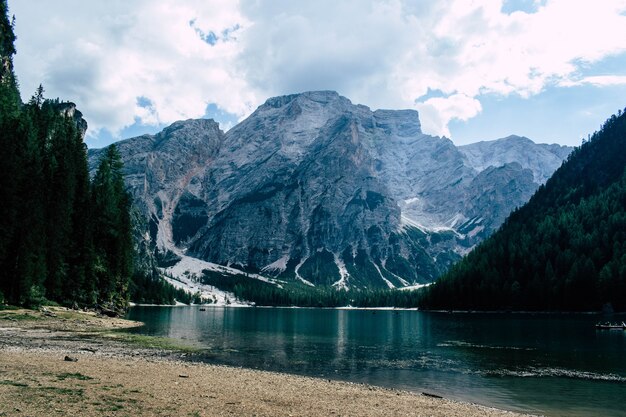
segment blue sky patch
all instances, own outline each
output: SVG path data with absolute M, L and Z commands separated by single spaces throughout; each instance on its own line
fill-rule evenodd
M 538 10 L 539 7 L 545 4 L 545 0 L 504 0 L 501 10 L 502 12 L 507 14 L 511 14 L 515 12 L 534 13 Z

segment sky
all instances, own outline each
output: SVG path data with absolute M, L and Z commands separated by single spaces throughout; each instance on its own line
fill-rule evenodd
M 424 133 L 451 138 L 458 145 L 516 134 L 539 142 L 578 145 L 611 115 L 626 106 L 626 0 L 238 0 L 54 0 L 9 0 L 10 13 L 16 16 L 17 54 L 13 62 L 25 102 L 42 83 L 46 97 L 75 102 L 90 126 L 85 142 L 94 149 L 118 140 L 146 133 L 155 133 L 178 119 L 214 118 L 225 131 L 249 115 L 269 97 L 313 90 L 334 90 L 356 103 L 375 109 L 418 109 Z

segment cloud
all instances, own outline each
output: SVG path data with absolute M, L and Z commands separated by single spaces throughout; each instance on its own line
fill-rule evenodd
M 482 110 L 481 103 L 475 98 L 462 94 L 454 94 L 448 97 L 439 97 L 431 98 L 417 104 L 422 125 L 429 126 L 429 130 L 436 131 L 441 135 L 449 138 L 451 136 L 448 127 L 449 122 L 454 119 L 461 121 L 466 121 L 478 115 Z
M 18 46 L 16 69 L 25 94 L 43 82 L 49 96 L 74 100 L 87 116 L 92 131 L 105 128 L 114 133 L 134 123 L 163 124 L 186 118 L 203 116 L 210 103 L 222 112 L 244 117 L 269 96 L 319 89 L 333 89 L 355 101 L 376 108 L 419 108 L 425 132 L 449 136 L 448 123 L 452 120 L 468 120 L 481 112 L 481 97 L 487 95 L 531 97 L 549 88 L 583 83 L 598 86 L 624 82 L 616 73 L 589 77 L 585 69 L 607 57 L 626 53 L 626 0 L 583 1 L 575 0 L 522 1 L 482 0 L 444 0 L 437 2 L 425 0 L 320 0 L 312 2 L 245 0 L 238 1 L 222 0 L 149 0 L 94 2 L 32 0 L 11 2 L 11 12 L 17 14 Z M 428 91 L 441 91 L 441 97 L 429 97 Z
M 578 77 L 582 68 L 607 56 L 626 52 L 626 16 L 620 14 L 626 7 L 625 1 L 592 2 L 563 0 L 525 2 L 525 11 L 503 12 L 503 2 L 496 0 L 422 2 L 392 1 L 349 2 L 322 1 L 302 7 L 289 1 L 273 2 L 274 8 L 260 7 L 257 1 L 242 2 L 242 13 L 254 23 L 243 35 L 243 53 L 238 57 L 241 68 L 255 68 L 247 80 L 255 89 L 269 95 L 321 88 L 335 88 L 355 101 L 375 107 L 411 107 L 420 109 L 425 132 L 449 136 L 447 125 L 451 119 L 466 120 L 481 112 L 480 97 L 486 95 L 530 97 L 567 80 Z M 427 96 L 429 90 L 440 90 L 445 97 L 433 99 Z
M 560 85 L 565 87 L 569 87 L 585 85 L 590 85 L 603 87 L 607 86 L 611 86 L 626 85 L 626 76 L 622 75 L 599 75 L 597 76 L 590 76 L 584 77 L 578 80 L 567 80 L 563 81 Z
M 216 103 L 225 111 L 241 115 L 247 114 L 259 100 L 243 80 L 230 70 L 232 59 L 239 51 L 240 45 L 236 40 L 238 25 L 246 23 L 238 10 L 236 2 L 213 0 L 179 2 L 172 0 L 153 2 L 149 0 L 100 2 L 82 2 L 63 0 L 52 3 L 40 0 L 14 3 L 11 10 L 17 17 L 18 51 L 16 67 L 24 94 L 29 94 L 41 81 L 46 89 L 47 95 L 75 101 L 88 119 L 92 135 L 104 127 L 114 133 L 138 121 L 144 124 L 170 123 L 176 120 L 204 116 L 208 103 Z M 207 43 L 197 31 L 220 34 L 212 43 Z

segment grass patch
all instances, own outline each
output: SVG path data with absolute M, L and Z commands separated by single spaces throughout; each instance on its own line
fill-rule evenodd
M 17 382 L 6 380 L 2 380 L 4 381 L 0 381 L 0 385 L 8 385 L 18 387 L 28 387 L 28 384 Z
M 15 310 L 17 310 L 21 308 L 19 307 L 10 305 L 6 305 L 0 304 L 0 311 Z
M 41 387 L 40 389 L 44 390 L 60 395 L 79 396 L 83 396 L 84 394 L 84 389 L 79 389 L 65 388 L 49 386 L 47 387 Z
M 119 332 L 113 332 L 103 333 L 101 336 L 139 347 L 151 349 L 156 349 L 194 353 L 202 351 L 200 348 L 186 344 L 178 340 L 164 337 L 150 336 Z
M 137 400 L 131 399 L 126 399 L 114 397 L 106 397 L 102 399 L 105 402 L 100 404 L 104 407 L 102 407 L 97 410 L 101 412 L 114 411 L 118 411 L 123 409 L 126 403 L 135 404 L 137 403 Z
M 65 311 L 61 311 L 55 310 L 54 313 L 60 318 L 72 320 L 88 320 L 92 319 L 93 316 L 81 312 Z
M 58 375 L 57 374 L 57 379 L 61 381 L 68 379 L 74 379 L 83 381 L 87 380 L 91 380 L 94 379 L 86 375 L 84 375 L 80 373 L 63 373 Z
M 123 405 L 119 404 L 108 404 L 106 408 L 101 408 L 97 410 L 101 412 L 117 411 L 121 410 L 124 408 Z
M 34 315 L 33 315 L 26 313 L 16 313 L 6 312 L 0 314 L 0 320 L 4 320 L 25 321 L 32 321 L 39 320 L 42 318 L 41 317 Z

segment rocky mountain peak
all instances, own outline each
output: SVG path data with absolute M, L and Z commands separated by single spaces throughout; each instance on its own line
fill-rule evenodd
M 77 108 L 76 104 L 71 102 L 62 102 L 64 103 L 59 103 L 56 107 L 61 114 L 65 116 L 73 119 L 83 138 L 85 135 L 88 128 L 87 121 L 83 118 L 83 114 Z
M 224 134 L 213 120 L 191 120 L 176 122 L 155 136 L 145 135 L 118 144 L 127 169 L 127 181 L 150 226 L 150 239 L 160 251 L 169 251 L 225 266 L 313 285 L 331 285 L 335 287 L 397 287 L 432 281 L 468 250 L 498 227 L 512 209 L 524 203 L 545 177 L 558 167 L 566 152 L 554 145 L 536 145 L 527 138 L 511 137 L 459 147 L 448 139 L 424 135 L 416 110 L 375 110 L 354 103 L 332 91 L 314 91 L 268 99 L 254 113 Z
M 279 108 L 296 101 L 302 102 L 307 101 L 315 102 L 321 104 L 327 105 L 338 101 L 352 103 L 347 98 L 340 96 L 336 91 L 309 91 L 300 93 L 274 97 L 266 100 L 266 102 L 258 109 L 263 109 L 267 107 L 274 108 Z
M 491 166 L 497 167 L 514 162 L 518 162 L 533 172 L 534 181 L 539 184 L 543 184 L 562 163 L 564 159 L 574 148 L 560 145 L 537 144 L 525 137 L 513 135 L 492 141 L 483 141 L 458 147 L 466 160 L 467 164 L 479 172 L 484 170 Z
M 164 129 L 158 136 L 171 139 L 189 140 L 188 139 L 199 137 L 205 137 L 213 133 L 221 132 L 219 124 L 212 119 L 190 119 L 182 121 L 176 121 Z
M 389 135 L 395 135 L 401 137 L 414 137 L 422 134 L 420 121 L 418 112 L 415 110 L 386 110 L 381 109 L 374 111 L 373 115 L 377 126 L 381 128 Z
M 224 135 L 220 128 L 218 123 L 211 119 L 191 119 L 183 121 L 178 121 L 165 128 L 163 131 L 154 136 L 154 145 L 155 150 L 169 151 L 176 152 L 177 148 L 186 149 L 196 152 L 200 154 L 205 154 L 205 148 L 214 148 L 216 151 L 221 145 Z

